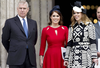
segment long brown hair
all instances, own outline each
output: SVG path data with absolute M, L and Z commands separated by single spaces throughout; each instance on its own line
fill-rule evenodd
M 47 24 L 49 25 L 53 24 L 52 23 L 51 17 L 54 12 L 55 12 L 60 16 L 60 20 L 58 24 L 61 25 L 63 25 L 63 17 L 61 13 L 57 11 L 53 11 L 51 14 L 50 16 L 49 14 L 49 18 L 50 22 Z
M 86 14 L 82 13 L 82 16 L 81 21 L 86 25 L 87 25 L 86 22 L 92 22 L 88 17 Z M 72 9 L 72 12 L 71 23 L 72 21 L 71 26 L 73 27 L 76 21 L 73 15 L 74 15 L 74 11 Z

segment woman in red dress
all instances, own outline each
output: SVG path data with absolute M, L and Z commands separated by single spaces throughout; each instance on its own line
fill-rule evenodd
M 66 44 L 67 46 L 68 34 L 68 28 L 67 27 L 62 25 L 63 23 L 62 19 L 62 15 L 60 11 L 60 7 L 57 5 L 58 6 L 54 6 L 52 10 L 50 12 L 50 18 L 49 16 L 50 20 L 49 26 L 43 28 L 41 38 L 40 52 L 39 56 L 40 54 L 40 66 L 43 68 L 65 68 L 65 66 L 63 64 L 64 60 L 62 58 L 61 51 L 61 47 L 64 47 L 64 43 L 66 40 Z M 44 54 L 46 45 L 46 40 L 48 44 L 48 47 L 46 51 L 45 56 Z M 43 58 L 44 55 L 44 59 Z

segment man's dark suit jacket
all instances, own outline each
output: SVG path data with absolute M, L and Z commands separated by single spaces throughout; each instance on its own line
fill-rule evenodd
M 100 39 L 100 27 L 98 21 L 95 25 L 94 23 L 96 35 L 96 45 L 98 51 L 98 39 Z
M 2 30 L 3 31 L 2 36 L 2 42 L 4 46 L 8 53 L 8 57 L 7 62 L 9 65 L 19 65 L 23 64 L 24 60 L 25 62 L 26 52 L 27 52 L 26 49 L 27 51 L 26 46 L 28 45 L 29 58 L 32 65 L 36 65 L 36 57 L 35 50 L 35 46 L 37 39 L 37 25 L 36 21 L 32 20 L 27 18 L 28 24 L 28 38 L 26 38 L 26 36 L 24 32 L 24 30 L 21 23 L 19 18 L 18 17 L 17 15 L 16 17 L 12 18 L 6 20 L 5 25 Z

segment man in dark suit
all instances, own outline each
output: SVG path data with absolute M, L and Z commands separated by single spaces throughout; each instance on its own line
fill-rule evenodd
M 7 63 L 9 66 L 9 68 L 37 68 L 36 63 L 36 57 L 35 50 L 35 46 L 37 39 L 37 25 L 36 21 L 32 20 L 28 18 L 27 19 L 27 14 L 29 10 L 29 7 L 27 2 L 25 1 L 20 1 L 18 4 L 17 10 L 18 14 L 17 16 L 6 20 L 5 24 L 2 31 L 3 31 L 2 36 L 2 42 L 4 46 L 8 53 L 8 56 Z
M 98 46 L 98 40 L 99 38 L 100 40 L 100 5 L 97 9 L 97 13 L 96 11 L 98 21 L 95 25 L 94 23 L 96 35 L 96 43 L 97 47 L 96 45 L 98 51 L 97 54 L 99 58 L 100 56 L 100 50 L 98 50 L 98 47 L 99 45 L 100 46 L 99 44 Z

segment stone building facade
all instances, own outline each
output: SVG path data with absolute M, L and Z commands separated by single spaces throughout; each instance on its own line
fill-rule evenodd
M 30 10 L 28 14 L 28 17 L 37 21 L 38 29 L 38 40 L 36 46 L 36 55 L 37 59 L 36 57 L 37 63 L 37 68 L 40 68 L 39 63 L 39 53 L 40 45 L 41 31 L 43 27 L 47 26 L 47 24 L 49 21 L 49 12 L 52 8 L 52 7 L 54 4 L 54 0 L 24 0 L 27 1 L 29 4 Z M 4 25 L 6 19 L 13 17 L 17 15 L 17 5 L 19 1 L 23 1 L 21 0 L 0 0 L 0 39 L 2 36 L 1 37 L 2 33 L 2 29 Z M 1 38 L 0 40 L 0 64 L 1 68 L 6 68 L 7 64 L 6 66 L 7 53 L 3 46 L 1 42 Z

